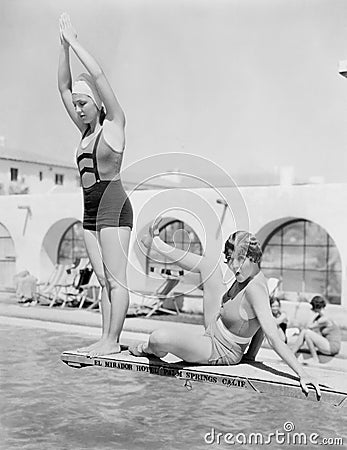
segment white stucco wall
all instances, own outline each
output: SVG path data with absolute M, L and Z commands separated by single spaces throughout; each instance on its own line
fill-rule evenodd
M 174 189 L 162 191 L 137 191 L 130 194 L 134 210 L 135 224 L 131 239 L 128 271 L 129 285 L 136 290 L 148 289 L 150 281 L 144 272 L 145 256 L 138 246 L 137 238 L 146 231 L 153 218 L 160 214 L 182 220 L 192 227 L 199 237 L 206 253 L 220 257 L 223 241 L 236 229 L 250 229 L 263 241 L 273 229 L 287 218 L 301 218 L 313 221 L 323 227 L 334 240 L 339 251 L 342 263 L 342 305 L 347 308 L 347 288 L 346 279 L 347 257 L 347 240 L 345 236 L 347 225 L 347 215 L 343 206 L 347 204 L 347 184 L 331 184 L 329 185 L 309 185 L 286 187 L 256 187 L 209 189 Z M 17 272 L 26 268 L 41 279 L 47 277 L 56 262 L 57 246 L 62 235 L 71 224 L 82 218 L 82 198 L 79 192 L 75 194 L 65 194 L 6 196 L 0 196 L 0 222 L 9 230 L 15 246 Z M 230 206 L 226 211 L 221 230 L 219 224 L 225 206 L 216 202 L 221 198 L 225 198 Z M 27 210 L 17 207 L 30 207 L 31 215 L 24 230 Z
M 0 221 L 9 231 L 14 242 L 16 258 L 16 264 L 17 272 L 26 269 L 41 279 L 47 272 L 51 271 L 56 262 L 50 258 L 45 258 L 41 261 L 43 249 L 42 248 L 45 237 L 50 228 L 63 219 L 69 218 L 73 221 L 80 220 L 81 216 L 81 196 L 79 192 L 78 194 L 25 195 L 5 196 L 0 197 Z M 30 208 L 30 214 L 28 215 L 28 208 Z

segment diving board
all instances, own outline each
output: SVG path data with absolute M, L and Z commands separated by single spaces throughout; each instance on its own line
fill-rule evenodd
M 91 358 L 75 351 L 66 351 L 61 354 L 61 360 L 71 367 L 78 368 L 95 366 L 97 367 L 124 370 L 131 372 L 156 375 L 176 378 L 185 381 L 189 388 L 193 382 L 199 382 L 231 388 L 241 389 L 273 396 L 283 396 L 306 400 L 317 401 L 314 388 L 310 386 L 308 397 L 302 392 L 298 379 L 284 363 L 276 361 L 242 363 L 232 366 L 207 366 L 185 363 L 171 355 L 162 359 L 154 357 L 136 357 L 130 354 L 128 350 L 123 349 L 121 353 Z M 346 403 L 347 393 L 345 378 L 345 373 L 332 371 L 325 373 L 324 369 L 316 367 L 309 367 L 310 372 L 321 382 L 321 402 L 325 402 L 335 406 L 341 406 Z

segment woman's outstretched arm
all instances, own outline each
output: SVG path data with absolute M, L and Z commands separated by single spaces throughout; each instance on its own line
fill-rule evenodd
M 102 101 L 106 109 L 106 119 L 112 122 L 116 122 L 123 128 L 125 124 L 125 118 L 124 113 L 102 69 L 94 57 L 82 46 L 77 37 L 77 34 L 71 23 L 69 16 L 65 12 L 60 19 L 61 32 L 64 39 L 70 46 L 73 51 L 92 77 L 96 86 Z
M 251 304 L 263 331 L 274 350 L 300 378 L 300 383 L 303 390 L 308 395 L 308 389 L 307 384 L 313 385 L 316 391 L 318 399 L 321 395 L 319 385 L 317 381 L 306 372 L 298 361 L 293 353 L 290 349 L 279 337 L 277 326 L 273 318 L 268 299 L 268 293 L 265 286 L 257 285 L 247 287 L 246 296 L 247 300 Z

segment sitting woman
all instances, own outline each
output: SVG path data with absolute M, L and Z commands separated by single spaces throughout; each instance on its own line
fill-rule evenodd
M 178 334 L 172 329 L 158 329 L 151 334 L 148 341 L 130 348 L 130 352 L 136 356 L 155 355 L 162 358 L 168 353 L 175 355 L 184 361 L 203 364 L 233 365 L 239 363 L 243 357 L 247 361 L 254 360 L 265 335 L 278 355 L 286 362 L 299 377 L 303 392 L 308 393 L 307 384 L 312 384 L 320 398 L 320 390 L 317 381 L 306 373 L 289 348 L 281 339 L 271 313 L 266 279 L 260 269 L 261 247 L 254 235 L 244 231 L 237 231 L 226 241 L 224 250 L 225 262 L 235 275 L 235 281 L 227 291 L 223 293 L 223 281 L 222 272 L 218 262 L 211 261 L 205 256 L 201 256 L 170 246 L 160 239 L 158 230 L 159 218 L 150 229 L 150 235 L 144 237 L 142 241 L 145 247 L 154 249 L 188 271 L 201 272 L 204 288 L 204 297 L 203 302 L 205 333 L 200 333 L 183 331 Z
M 271 311 L 277 325 L 281 339 L 286 343 L 287 343 L 287 339 L 286 332 L 288 323 L 288 319 L 286 313 L 282 311 L 281 310 L 281 304 L 279 299 L 275 297 L 271 297 L 270 299 L 270 303 Z
M 310 303 L 315 316 L 307 328 L 301 330 L 296 342 L 292 345 L 292 352 L 297 353 L 302 346 L 306 344 L 312 356 L 311 360 L 306 360 L 305 362 L 319 363 L 317 351 L 325 355 L 332 356 L 336 355 L 340 351 L 341 343 L 341 333 L 340 329 L 336 323 L 326 317 L 324 313 L 324 309 L 326 305 L 325 299 L 321 296 L 317 295 L 312 299 Z

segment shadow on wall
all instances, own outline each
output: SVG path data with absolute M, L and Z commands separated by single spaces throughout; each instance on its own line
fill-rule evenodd
M 40 253 L 40 272 L 39 277 L 40 281 L 44 281 L 48 279 L 58 261 L 58 252 L 60 243 L 62 238 L 64 234 L 71 226 L 77 222 L 75 218 L 66 218 L 60 220 L 50 227 L 45 236 L 42 245 Z

